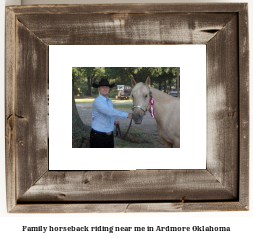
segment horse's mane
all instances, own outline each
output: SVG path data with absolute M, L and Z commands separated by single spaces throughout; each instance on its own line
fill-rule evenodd
M 152 94 L 153 94 L 157 101 L 158 100 L 162 100 L 164 102 L 173 100 L 177 100 L 179 99 L 174 97 L 170 95 L 169 95 L 166 93 L 159 90 L 155 88 L 153 88 L 151 87 Z

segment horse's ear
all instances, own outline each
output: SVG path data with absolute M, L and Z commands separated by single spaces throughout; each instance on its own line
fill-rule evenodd
M 131 77 L 131 83 L 134 88 L 136 84 L 136 80 L 135 82 L 134 78 Z
M 148 76 L 146 80 L 145 85 L 148 86 L 150 85 L 150 77 Z

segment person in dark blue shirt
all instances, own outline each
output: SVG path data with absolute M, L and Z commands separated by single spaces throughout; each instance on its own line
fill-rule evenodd
M 98 97 L 94 101 L 92 107 L 92 123 L 91 125 L 92 129 L 90 135 L 90 148 L 114 148 L 114 135 L 113 133 L 114 129 L 114 125 L 119 123 L 115 118 L 132 118 L 132 113 L 122 112 L 113 108 L 112 102 L 107 96 L 109 92 L 110 88 L 114 87 L 115 84 L 110 84 L 106 78 L 102 78 L 98 84 L 94 83 L 91 85 L 96 88 L 97 88 L 100 93 Z

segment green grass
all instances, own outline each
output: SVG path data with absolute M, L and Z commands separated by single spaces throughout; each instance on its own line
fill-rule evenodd
M 128 102 L 132 102 L 132 100 L 123 100 L 115 99 L 111 99 L 113 103 L 121 103 Z
M 87 98 L 85 99 L 75 99 L 75 102 L 78 103 L 91 103 L 95 100 L 91 98 Z M 111 99 L 113 103 L 117 102 L 118 103 L 131 102 L 131 100 L 121 100 L 109 98 Z
M 90 103 L 94 101 L 95 100 L 91 98 L 89 99 L 75 99 L 75 102 L 78 103 Z
M 114 105 L 114 108 L 118 110 L 122 110 L 121 109 L 123 110 L 128 109 L 132 109 L 133 105 L 131 104 L 124 104 L 122 105 Z

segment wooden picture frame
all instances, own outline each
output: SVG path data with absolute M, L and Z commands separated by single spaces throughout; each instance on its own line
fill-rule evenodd
M 199 4 L 130 4 L 108 5 L 61 5 L 15 6 L 6 7 L 6 109 L 5 113 L 6 131 L 6 170 L 7 192 L 7 211 L 13 213 L 33 213 L 62 212 L 66 213 L 81 212 L 151 212 L 222 211 L 247 211 L 249 207 L 249 64 L 248 5 L 243 3 L 204 3 Z M 206 44 L 207 50 L 207 162 L 205 170 L 147 170 L 125 171 L 48 171 L 48 142 L 47 107 L 48 67 L 49 45 L 55 44 L 81 44 L 86 45 L 113 44 Z M 198 142 L 190 142 L 197 147 Z

